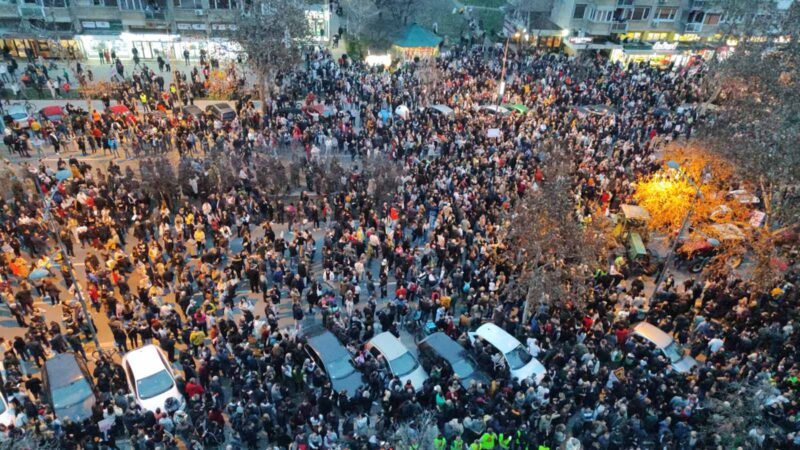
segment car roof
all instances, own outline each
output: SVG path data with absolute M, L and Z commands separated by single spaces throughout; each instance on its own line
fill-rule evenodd
M 657 347 L 662 348 L 667 346 L 673 342 L 673 338 L 665 332 L 654 325 L 647 322 L 640 322 L 633 327 L 633 332 L 638 335 L 654 343 Z
M 448 106 L 440 104 L 435 104 L 428 107 L 431 109 L 441 112 L 439 113 L 448 114 L 454 113 L 454 110 Z
M 118 104 L 110 107 L 109 109 L 113 112 L 117 113 L 130 111 L 130 109 L 126 106 L 122 104 Z
M 46 106 L 41 109 L 41 112 L 52 115 L 53 114 L 61 114 L 65 113 L 61 106 L 56 105 L 52 105 L 50 106 Z
M 379 349 L 381 353 L 385 356 L 387 360 L 393 360 L 408 352 L 408 350 L 399 339 L 389 332 L 383 332 L 373 337 L 369 342 L 371 344 Z
M 329 331 L 325 330 L 308 337 L 307 338 L 307 344 L 325 361 L 330 361 L 339 359 L 345 357 L 350 357 L 349 353 L 339 341 L 334 334 Z
M 515 348 L 520 345 L 519 341 L 507 332 L 495 324 L 493 323 L 487 323 L 480 326 L 475 332 L 475 334 L 490 343 L 501 352 L 505 354 L 511 351 Z
M 9 112 L 16 111 L 21 111 L 27 113 L 27 110 L 24 105 L 14 104 L 16 105 L 11 105 L 11 106 L 7 108 Z
M 225 103 L 216 103 L 212 105 L 214 106 L 221 109 L 226 109 L 233 110 L 233 109 L 229 104 Z
M 464 348 L 446 334 L 442 332 L 438 332 L 430 335 L 422 341 L 420 342 L 420 346 L 424 343 L 428 345 L 441 356 L 451 362 L 456 362 L 464 358 L 465 354 Z
M 131 351 L 125 354 L 124 358 L 128 364 L 135 377 L 138 379 L 157 373 L 165 369 L 162 359 L 156 346 L 151 344 Z
M 202 112 L 202 109 L 195 105 L 186 105 L 182 107 L 182 110 L 185 111 Z
M 45 362 L 45 368 L 48 373 L 48 381 L 52 389 L 56 389 L 61 387 L 66 386 L 79 379 L 84 378 L 84 374 L 81 370 L 74 353 L 70 352 L 66 352 L 54 356 Z

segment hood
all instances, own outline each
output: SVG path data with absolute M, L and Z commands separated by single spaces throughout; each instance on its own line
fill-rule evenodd
M 344 378 L 336 379 L 331 382 L 333 389 L 338 392 L 345 390 L 350 398 L 354 397 L 358 388 L 365 385 L 363 375 L 357 370 Z
M 685 356 L 675 363 L 672 364 L 672 366 L 676 372 L 685 373 L 691 371 L 693 367 L 697 366 L 697 361 L 693 358 L 689 356 Z
M 408 374 L 401 377 L 399 377 L 404 386 L 406 382 L 410 380 L 412 385 L 417 393 L 423 388 L 424 383 L 427 379 L 428 375 L 424 368 L 420 364 L 415 370 Z
M 473 380 L 474 381 L 479 384 L 486 386 L 491 382 L 491 378 L 484 372 L 479 370 L 476 370 L 468 377 L 460 379 L 461 386 L 468 390 Z
M 79 422 L 92 417 L 94 407 L 96 403 L 96 397 L 92 395 L 82 401 L 64 408 L 59 408 L 54 410 L 56 417 L 63 420 L 64 418 L 69 417 L 72 422 Z
M 518 380 L 521 381 L 527 378 L 533 378 L 538 384 L 542 380 L 546 372 L 546 370 L 542 364 L 538 360 L 534 358 L 526 365 L 518 369 L 512 371 L 511 375 Z

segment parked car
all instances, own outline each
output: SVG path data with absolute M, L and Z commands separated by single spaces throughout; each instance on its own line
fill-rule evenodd
M 494 105 L 480 105 L 473 107 L 477 112 L 487 114 L 493 115 L 498 114 L 502 116 L 510 115 L 510 111 L 506 108 L 502 106 Z
M 187 105 L 180 107 L 178 111 L 185 117 L 189 120 L 189 118 L 195 121 L 199 120 L 204 114 L 202 110 L 198 106 L 192 105 Z
M 39 116 L 55 124 L 61 123 L 67 115 L 67 114 L 61 106 L 55 105 L 43 107 L 39 112 Z
M 15 104 L 8 107 L 6 111 L 8 116 L 14 121 L 14 125 L 22 129 L 26 129 L 30 127 L 29 121 L 31 117 L 28 111 L 24 105 L 19 104 Z
M 478 364 L 467 352 L 464 348 L 446 334 L 437 331 L 418 343 L 419 359 L 423 367 L 430 372 L 435 364 L 455 374 L 464 388 L 469 388 L 473 381 L 486 385 L 491 381 L 490 377 L 484 372 L 478 368 Z
M 227 103 L 217 103 L 206 106 L 206 112 L 216 119 L 223 121 L 228 121 L 232 120 L 236 118 L 236 113 L 234 109 L 230 107 Z
M 323 327 L 313 327 L 312 329 L 304 331 L 303 335 L 306 339 L 307 344 L 305 348 L 308 354 L 325 372 L 331 382 L 333 389 L 337 392 L 345 391 L 352 397 L 360 386 L 365 385 L 363 375 L 357 370 L 349 352 L 339 341 L 335 335 Z
M 454 110 L 446 105 L 438 104 L 428 106 L 427 110 L 432 111 L 445 117 L 449 117 L 454 116 Z
M 760 204 L 760 198 L 744 189 L 739 189 L 735 190 L 731 190 L 725 194 L 725 200 L 730 201 L 735 201 L 741 204 L 750 205 L 756 205 Z
M 50 404 L 56 416 L 61 419 L 68 417 L 74 421 L 81 421 L 92 417 L 97 404 L 97 393 L 89 371 L 83 359 L 71 352 L 67 352 L 56 355 L 46 361 L 42 373 L 43 390 L 46 401 Z
M 131 123 L 137 123 L 136 117 L 128 107 L 122 104 L 118 104 L 110 107 L 109 109 L 113 114 L 121 116 L 124 120 Z
M 183 397 L 178 390 L 172 368 L 162 351 L 156 346 L 151 344 L 131 351 L 125 354 L 122 359 L 122 365 L 125 372 L 130 392 L 134 395 L 136 403 L 146 410 L 153 411 L 159 408 L 163 411 L 167 410 L 166 403 L 169 398 L 174 398 L 182 409 L 185 405 Z
M 633 335 L 643 339 L 651 343 L 668 358 L 673 369 L 678 372 L 683 373 L 688 372 L 697 365 L 697 361 L 689 355 L 677 343 L 671 336 L 657 327 L 647 322 L 640 322 L 633 327 Z
M 523 380 L 527 378 L 534 378 L 538 383 L 544 376 L 546 371 L 543 365 L 529 353 L 525 347 L 514 337 L 494 323 L 487 323 L 482 325 L 474 332 L 467 333 L 470 339 L 473 344 L 478 338 L 487 343 L 502 355 L 504 360 L 512 377 L 518 380 Z
M 15 416 L 9 408 L 9 405 L 5 395 L 0 393 L 0 425 L 7 427 L 15 424 L 16 418 Z
M 428 377 L 428 374 L 415 357 L 405 346 L 399 339 L 389 332 L 384 332 L 375 336 L 366 344 L 365 348 L 375 357 L 382 357 L 383 361 L 388 367 L 392 374 L 400 379 L 402 383 L 410 382 L 416 391 L 420 391 Z

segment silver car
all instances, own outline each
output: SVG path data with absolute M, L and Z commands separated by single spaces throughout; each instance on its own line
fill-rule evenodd
M 640 322 L 633 327 L 633 334 L 650 342 L 656 346 L 668 359 L 673 368 L 676 372 L 685 373 L 691 371 L 693 367 L 697 366 L 697 361 L 685 352 L 672 337 L 657 327 L 647 322 Z
M 377 335 L 367 342 L 365 347 L 373 356 L 377 357 L 382 356 L 384 361 L 393 375 L 398 377 L 404 384 L 409 381 L 417 392 L 421 390 L 425 381 L 428 379 L 428 375 L 424 368 L 420 365 L 417 359 L 402 343 L 399 339 L 389 332 L 384 332 Z

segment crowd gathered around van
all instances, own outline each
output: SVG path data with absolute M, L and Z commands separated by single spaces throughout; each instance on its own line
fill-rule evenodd
M 693 275 L 678 283 L 672 273 L 650 299 L 642 279 L 627 274 L 624 258 L 598 262 L 583 299 L 552 299 L 525 311 L 526 299 L 509 293 L 521 270 L 495 253 L 504 243 L 508 212 L 549 181 L 541 169 L 552 146 L 563 146 L 572 157 L 574 213 L 562 220 L 584 221 L 596 211 L 615 212 L 633 201 L 634 181 L 659 169 L 658 153 L 665 142 L 690 139 L 702 118 L 689 105 L 701 102 L 704 62 L 666 69 L 611 63 L 603 55 L 576 57 L 510 49 L 503 70 L 503 50 L 454 46 L 430 63 L 415 60 L 389 72 L 320 50 L 308 53 L 303 67 L 278 77 L 278 90 L 259 108 L 247 94 L 202 109 L 192 104 L 193 83 L 203 82 L 202 69 L 168 85 L 137 62 L 132 74 L 101 98 L 106 108 L 89 112 L 73 106 L 5 118 L 7 152 L 19 158 L 18 185 L 4 198 L 0 212 L 0 297 L 22 333 L 3 342 L 4 378 L 0 446 L 25 441 L 46 448 L 85 449 L 123 448 L 416 449 L 799 449 L 797 295 L 792 270 L 775 290 L 758 293 L 746 279 Z M 302 162 L 283 190 L 266 189 L 257 161 L 289 158 Z M 397 174 L 386 193 L 364 169 L 373 160 L 388 161 Z M 175 192 L 165 194 L 152 186 L 160 165 L 175 163 Z M 318 161 L 332 156 L 348 161 L 342 175 L 327 181 Z M 108 326 L 114 341 L 99 350 L 92 345 L 93 328 Z M 59 305 L 64 317 L 48 323 L 39 304 Z M 85 157 L 100 153 L 112 156 L 111 162 L 92 163 Z M 504 97 L 498 106 L 498 78 L 506 70 Z M 53 152 L 54 164 L 27 158 Z

